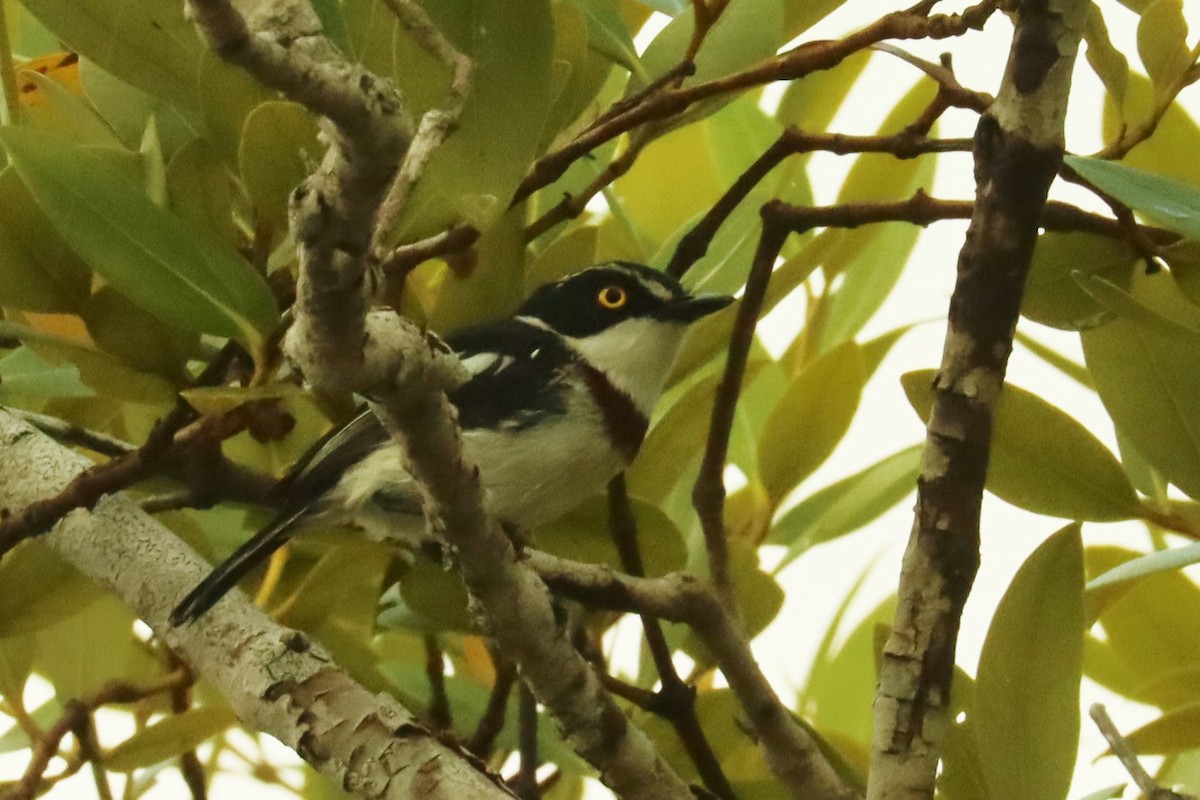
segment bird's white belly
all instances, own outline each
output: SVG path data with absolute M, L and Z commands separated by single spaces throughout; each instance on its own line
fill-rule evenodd
M 496 517 L 529 529 L 550 521 L 576 507 L 597 492 L 627 464 L 612 446 L 599 411 L 593 404 L 573 397 L 567 414 L 521 429 L 472 429 L 463 433 L 464 456 L 479 467 L 490 509 Z M 385 513 L 374 499 L 377 491 L 402 492 L 411 487 L 415 498 L 417 486 L 404 466 L 399 446 L 385 444 L 353 468 L 336 490 L 340 495 L 351 519 L 374 537 L 409 540 L 418 534 L 415 517 L 406 523 L 402 515 Z

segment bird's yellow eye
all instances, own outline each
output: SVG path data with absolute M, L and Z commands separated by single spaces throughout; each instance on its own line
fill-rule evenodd
M 614 285 L 607 287 L 600 291 L 597 298 L 600 305 L 607 309 L 613 310 L 618 309 L 625 305 L 628 299 L 627 293 L 623 288 Z

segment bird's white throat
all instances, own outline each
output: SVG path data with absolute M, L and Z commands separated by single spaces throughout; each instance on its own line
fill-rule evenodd
M 649 419 L 677 358 L 686 330 L 686 324 L 646 318 L 635 318 L 623 321 L 596 334 L 584 337 L 563 336 L 564 340 L 591 365 L 603 372 L 613 386 L 628 395 L 642 414 Z

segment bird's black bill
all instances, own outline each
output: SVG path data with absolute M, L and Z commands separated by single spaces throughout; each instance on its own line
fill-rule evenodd
M 699 295 L 670 303 L 655 314 L 658 319 L 690 323 L 724 308 L 731 304 L 735 298 L 725 295 Z

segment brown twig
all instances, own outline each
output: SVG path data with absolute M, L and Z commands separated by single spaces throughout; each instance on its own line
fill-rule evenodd
M 464 747 L 481 758 L 488 758 L 494 747 L 495 741 L 505 724 L 507 707 L 512 688 L 516 680 L 516 669 L 509 663 L 497 662 L 495 678 L 486 707 L 477 724 L 474 732 L 464 743 Z
M 827 151 L 835 154 L 888 153 L 902 159 L 912 158 L 925 153 L 951 152 L 970 149 L 970 140 L 930 140 L 923 136 L 906 133 L 884 136 L 851 136 L 839 134 L 807 133 L 790 127 L 743 173 L 695 226 L 685 234 L 678 244 L 666 271 L 677 278 L 682 276 L 703 257 L 720 227 L 734 210 L 777 165 L 791 155 L 817 151 Z
M 480 236 L 480 232 L 471 226 L 461 225 L 414 243 L 399 246 L 386 255 L 379 263 L 378 268 L 388 286 L 400 285 L 410 272 L 422 263 L 431 259 L 462 252 L 474 244 Z
M 1178 793 L 1158 785 L 1141 764 L 1136 753 L 1114 724 L 1103 704 L 1097 703 L 1090 707 L 1089 714 L 1100 732 L 1107 742 L 1113 755 L 1119 760 L 1147 800 L 1196 800 L 1195 796 Z
M 61 443 L 82 447 L 112 458 L 123 456 L 137 449 L 134 445 L 103 433 L 85 428 L 56 417 L 15 408 L 8 408 L 9 412 L 45 433 Z
M 657 578 L 639 578 L 620 573 L 610 567 L 569 561 L 530 549 L 524 555 L 550 589 L 590 606 L 647 615 L 688 624 L 713 655 L 743 710 L 770 767 L 796 797 L 818 797 L 830 800 L 855 800 L 855 792 L 835 773 L 804 729 L 799 725 L 767 681 L 742 632 L 718 596 L 707 583 L 690 574 L 673 573 Z
M 1181 91 L 1189 85 L 1193 74 L 1191 69 L 1184 69 L 1166 91 L 1155 91 L 1155 103 L 1147 117 L 1131 128 L 1123 129 L 1118 140 L 1094 153 L 1092 157 L 1114 160 L 1120 160 L 1139 144 L 1152 136 Z M 1193 68 L 1200 56 L 1200 42 L 1190 52 Z
M 538 750 L 538 715 L 537 700 L 533 693 L 525 684 L 520 683 L 518 697 L 519 701 L 518 732 L 519 771 L 513 783 L 517 794 L 523 800 L 538 800 L 541 795 L 537 779 L 537 772 L 540 762 Z
M 892 628 L 879 661 L 867 800 L 916 800 L 933 796 L 941 745 L 945 734 L 960 618 L 979 565 L 980 507 L 989 458 L 992 423 L 1004 378 L 1024 289 L 1049 190 L 1063 160 L 1063 127 L 1073 66 L 1085 16 L 1086 0 L 1074 0 L 1051 7 L 1033 2 L 1019 5 L 1009 61 L 997 98 L 980 119 L 975 136 L 976 202 L 958 263 L 955 287 L 950 301 L 942 360 L 934 382 L 916 510 L 899 580 L 897 608 Z
M 649 705 L 642 706 L 670 721 L 704 784 L 712 793 L 723 800 L 733 800 L 735 794 L 706 735 L 700 725 L 695 709 L 695 690 L 681 679 L 674 665 L 670 649 L 658 619 L 649 615 L 641 615 L 645 639 L 662 684 L 657 693 L 650 693 Z M 608 488 L 609 526 L 625 572 L 636 577 L 646 577 L 638 540 L 638 529 L 629 498 L 623 472 L 610 482 Z
M 561 201 L 527 226 L 524 235 L 526 243 L 538 238 L 559 224 L 582 214 L 590 200 L 629 170 L 635 162 L 646 143 L 646 139 L 638 138 L 631 142 L 625 151 L 611 162 L 589 184 L 574 195 L 565 195 Z
M 87 698 L 68 701 L 60 718 L 34 745 L 30 762 L 22 776 L 8 791 L 5 800 L 29 800 L 38 795 L 45 778 L 44 774 L 52 759 L 58 752 L 62 740 L 67 734 L 85 729 L 90 723 L 91 714 L 100 707 L 111 704 L 129 704 L 175 688 L 190 681 L 192 675 L 186 670 L 176 670 L 163 678 L 143 686 L 120 681 L 109 682 Z
M 997 7 L 997 0 L 984 0 L 957 15 L 930 15 L 927 3 L 887 14 L 869 25 L 840 39 L 807 43 L 770 58 L 747 70 L 707 82 L 648 95 L 644 101 L 593 126 L 562 147 L 538 159 L 516 191 L 513 202 L 517 203 L 561 177 L 574 162 L 600 145 L 653 120 L 665 119 L 681 112 L 700 101 L 779 80 L 794 80 L 814 72 L 832 68 L 850 55 L 886 39 L 945 38 L 960 35 L 967 30 L 980 28 Z
M 206 800 L 207 792 L 205 768 L 194 748 L 179 755 L 179 767 L 181 775 L 188 788 L 193 800 Z M 180 714 L 190 709 L 192 705 L 192 686 L 194 682 L 194 675 L 189 667 L 174 651 L 168 650 L 169 662 L 172 670 L 184 670 L 189 674 L 189 680 L 171 689 L 171 706 L 173 713 Z
M 788 235 L 788 229 L 776 220 L 779 204 L 773 201 L 762 208 L 763 228 L 731 334 L 724 373 L 716 391 L 707 441 L 699 473 L 692 492 L 692 499 L 704 533 L 710 576 L 720 597 L 733 616 L 737 616 L 735 591 L 729 571 L 727 542 L 723 515 L 725 495 L 723 477 L 735 411 L 755 330 L 775 261 Z
M 430 690 L 430 699 L 426 712 L 428 722 L 434 730 L 450 730 L 453 725 L 453 719 L 446 689 L 444 655 L 434 633 L 426 633 L 423 638 L 426 660 L 426 675 Z

